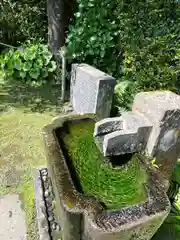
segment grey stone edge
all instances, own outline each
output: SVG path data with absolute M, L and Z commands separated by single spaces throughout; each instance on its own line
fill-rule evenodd
M 42 182 L 40 171 L 41 169 L 45 167 L 46 166 L 42 166 L 35 169 L 34 170 L 34 180 L 35 198 L 36 213 L 37 221 L 38 233 L 39 240 L 51 240 L 50 234 L 50 230 L 49 226 L 48 219 L 46 211 L 46 207 L 44 198 Z

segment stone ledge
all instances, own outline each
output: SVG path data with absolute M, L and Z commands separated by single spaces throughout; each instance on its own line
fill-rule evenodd
M 36 212 L 37 218 L 37 222 L 38 230 L 39 240 L 51 240 L 50 233 L 49 225 L 47 215 L 46 208 L 43 191 L 42 181 L 39 169 L 35 169 L 34 178 L 35 197 Z

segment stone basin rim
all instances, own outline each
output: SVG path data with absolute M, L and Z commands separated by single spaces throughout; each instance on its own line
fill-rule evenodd
M 138 204 L 114 210 L 107 210 L 103 209 L 101 203 L 93 198 L 85 196 L 77 191 L 70 172 L 65 159 L 58 140 L 55 134 L 55 130 L 63 126 L 66 121 L 70 121 L 84 119 L 88 119 L 86 118 L 97 120 L 96 116 L 92 114 L 79 115 L 75 114 L 76 115 L 69 115 L 61 116 L 55 119 L 52 123 L 48 125 L 43 128 L 43 134 L 46 150 L 47 158 L 53 160 L 53 174 L 59 178 L 56 181 L 57 185 L 61 187 L 56 189 L 58 189 L 58 193 L 61 197 L 62 204 L 67 211 L 75 213 L 79 213 L 83 214 L 92 220 L 98 229 L 99 228 L 111 231 L 118 231 L 120 227 L 124 226 L 128 224 L 136 222 L 136 225 L 140 224 L 141 221 L 146 221 L 146 216 L 150 217 L 157 216 L 157 214 L 162 214 L 162 212 L 166 212 L 168 216 L 170 209 L 170 203 L 166 193 L 166 188 L 164 185 L 164 179 L 158 170 L 151 167 L 147 163 L 143 162 L 148 174 L 147 195 L 147 200 Z M 60 170 L 57 164 L 57 161 L 61 166 L 61 172 Z M 68 206 L 69 201 L 71 206 Z

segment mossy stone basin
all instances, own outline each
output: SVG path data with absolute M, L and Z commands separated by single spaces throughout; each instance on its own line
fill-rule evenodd
M 56 217 L 62 229 L 62 239 L 65 240 L 107 240 L 114 240 L 118 239 L 125 240 L 149 240 L 153 236 L 168 214 L 170 210 L 170 205 L 164 184 L 164 180 L 158 170 L 153 168 L 148 165 L 144 156 L 137 154 L 125 160 L 119 156 L 114 159 L 104 157 L 99 150 L 94 142 L 93 134 L 95 117 L 84 115 L 71 115 L 58 118 L 43 129 L 43 133 L 48 163 L 48 169 L 52 184 L 56 202 Z
M 126 206 L 139 203 L 146 200 L 145 185 L 147 181 L 147 176 L 146 171 L 140 161 L 138 154 L 131 156 L 127 163 L 124 163 L 123 156 L 116 156 L 115 159 L 104 157 L 94 142 L 93 134 L 95 122 L 91 119 L 88 118 L 77 121 L 68 120 L 63 127 L 56 130 L 56 135 L 62 147 L 63 153 L 66 156 L 66 160 L 71 171 L 71 175 L 74 181 L 77 190 L 87 196 L 94 197 L 101 202 L 106 209 L 117 209 Z M 116 162 L 115 166 L 112 165 Z

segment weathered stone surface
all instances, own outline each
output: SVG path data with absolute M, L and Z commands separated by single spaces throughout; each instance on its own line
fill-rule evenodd
M 96 123 L 94 131 L 94 136 L 99 136 L 98 141 L 101 141 L 101 134 L 103 138 L 103 144 L 97 144 L 100 148 L 105 156 L 117 155 L 129 153 L 139 152 L 145 149 L 152 127 L 152 124 L 148 120 L 148 119 L 141 115 L 137 113 L 129 112 L 125 112 L 127 113 L 123 113 L 121 117 L 104 119 Z
M 155 215 L 151 218 L 147 218 L 146 216 L 141 216 L 143 217 L 139 220 L 137 219 L 136 223 L 128 222 L 126 226 L 120 226 L 117 228 L 113 228 L 111 225 L 111 230 L 107 231 L 103 231 L 103 229 L 97 228 L 95 228 L 93 223 L 92 220 L 88 219 L 84 222 L 86 223 L 85 227 L 84 240 L 89 239 L 94 240 L 92 239 L 105 240 L 119 240 L 117 239 L 124 240 L 150 240 L 158 229 L 164 220 L 164 213 Z M 104 222 L 104 225 L 109 224 L 108 218 L 107 218 L 103 220 L 108 222 L 106 223 Z M 139 207 L 137 207 L 135 211 L 139 211 Z M 120 216 L 116 216 L 117 218 Z M 132 212 L 129 213 L 132 214 Z
M 37 169 L 36 168 L 34 175 L 35 181 L 34 179 L 35 193 L 35 198 L 36 210 L 37 220 L 38 230 L 39 240 L 49 240 L 51 239 L 49 233 L 49 227 L 47 219 L 46 207 L 43 194 L 42 182 L 41 180 L 40 171 Z
M 145 187 L 147 191 L 147 197 L 146 201 L 133 206 L 127 207 L 112 211 L 103 209 L 102 205 L 96 199 L 85 196 L 78 192 L 67 164 L 61 143 L 58 139 L 56 131 L 66 125 L 66 121 L 69 121 L 87 119 L 87 116 L 79 116 L 65 116 L 55 120 L 55 122 L 44 128 L 43 133 L 47 154 L 49 174 L 51 178 L 57 206 L 57 216 L 62 228 L 62 236 L 63 240 L 81 240 L 115 240 L 119 239 L 124 240 L 150 240 L 167 216 L 170 210 L 170 203 L 166 193 L 166 188 L 163 184 L 163 179 L 158 170 L 152 169 L 147 165 L 145 159 L 141 159 L 149 177 L 147 185 Z
M 171 176 L 174 166 L 179 156 L 180 152 L 180 117 L 180 96 L 176 94 L 169 91 L 157 91 L 155 92 L 147 92 L 138 94 L 135 98 L 134 103 L 132 109 L 134 112 L 138 112 L 147 117 L 153 125 L 151 133 L 149 137 L 146 149 L 147 154 L 153 157 L 156 157 L 156 161 L 164 175 L 168 178 Z
M 12 240 L 10 239 L 17 240 L 25 240 L 27 239 L 26 232 L 26 220 L 24 211 L 21 208 L 21 201 L 19 200 L 19 196 L 16 194 L 8 194 L 10 195 L 1 196 L 0 199 L 0 225 L 1 223 L 0 230 L 0 239 L 5 240 Z
M 108 134 L 104 136 L 103 147 L 103 154 L 106 156 L 122 155 L 128 153 L 133 153 L 142 151 L 146 143 L 146 139 L 147 133 L 148 133 L 146 129 L 142 129 L 142 131 L 139 129 L 136 129 L 132 130 L 126 130 L 116 131 Z
M 76 113 L 83 114 L 91 113 L 96 114 L 101 118 L 109 116 L 111 108 L 112 100 L 115 84 L 116 82 L 114 78 L 95 68 L 89 65 L 85 64 L 73 64 L 72 68 L 71 81 L 71 102 L 74 109 Z
M 51 181 L 48 175 L 48 171 L 47 168 L 41 167 L 39 167 L 39 168 L 41 179 L 42 188 L 44 192 L 48 190 L 49 194 L 48 198 L 45 197 L 44 200 L 44 206 L 46 209 L 45 213 L 47 214 L 42 215 L 42 218 L 44 217 L 44 221 L 41 218 L 41 222 L 43 222 L 45 221 L 48 224 L 49 230 L 47 234 L 49 234 L 49 238 L 53 240 L 57 240 L 61 239 L 60 225 L 57 224 L 54 213 L 55 204 L 53 192 Z M 47 178 L 44 182 L 43 177 L 44 175 L 48 177 Z M 49 196 L 51 196 L 51 199 L 49 199 Z M 40 237 L 42 236 L 37 236 Z
M 146 116 L 153 125 L 158 127 L 154 128 L 153 129 L 153 130 L 150 137 L 149 142 L 147 146 L 147 150 L 150 155 L 152 155 L 156 150 L 157 145 L 165 130 L 179 128 L 180 124 L 180 96 L 176 94 L 169 91 L 157 91 L 153 92 L 148 92 L 140 93 L 136 95 L 132 109 L 133 112 L 138 112 Z
M 136 95 L 132 109 L 133 112 L 123 113 L 121 117 L 113 119 L 108 118 L 96 123 L 94 132 L 94 136 L 98 137 L 97 142 L 100 141 L 98 145 L 105 155 L 116 155 L 134 152 L 144 151 L 151 157 L 155 157 L 158 165 L 162 173 L 168 178 L 171 176 L 173 169 L 180 154 L 180 103 L 180 96 L 168 91 L 158 91 L 154 92 L 142 93 Z
M 99 135 L 104 135 L 102 134 L 109 133 L 115 131 L 121 130 L 123 128 L 122 123 L 123 125 L 122 119 L 119 117 L 116 117 L 112 118 L 106 118 L 99 121 L 95 124 L 94 134 L 94 138 L 95 137 Z

